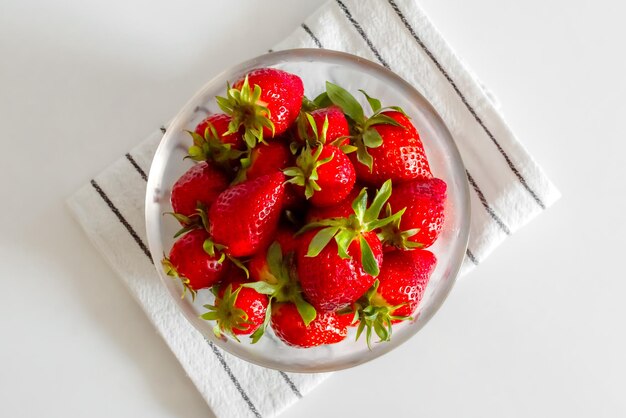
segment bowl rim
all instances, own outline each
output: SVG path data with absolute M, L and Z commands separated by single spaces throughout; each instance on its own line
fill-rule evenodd
M 171 121 L 159 143 L 150 166 L 145 199 L 145 222 L 148 246 L 153 263 L 161 282 L 175 302 L 176 308 L 207 341 L 216 345 L 229 353 L 250 363 L 275 370 L 300 373 L 318 373 L 336 371 L 351 368 L 374 360 L 402 345 L 417 334 L 443 306 L 456 282 L 468 247 L 471 216 L 469 185 L 467 181 L 462 182 L 460 199 L 466 211 L 462 214 L 460 233 L 457 239 L 461 256 L 457 259 L 455 264 L 450 270 L 445 287 L 439 291 L 440 302 L 420 317 L 420 321 L 403 341 L 397 344 L 386 344 L 384 348 L 372 351 L 373 355 L 359 361 L 347 362 L 343 364 L 322 365 L 318 364 L 311 368 L 295 367 L 284 364 L 262 362 L 253 357 L 241 356 L 239 350 L 231 350 L 232 345 L 227 344 L 213 335 L 206 333 L 200 325 L 205 322 L 185 311 L 178 300 L 181 296 L 174 293 L 164 280 L 168 280 L 160 268 L 162 254 L 157 254 L 155 250 L 157 238 L 149 224 L 152 217 L 150 210 L 154 203 L 151 191 L 156 189 L 158 179 L 155 174 L 159 169 L 156 158 L 173 135 L 182 129 L 184 116 L 191 112 L 197 107 L 197 103 L 213 80 L 232 74 L 243 73 L 245 69 L 254 67 L 255 62 L 270 59 L 279 64 L 283 57 L 300 57 L 306 59 L 321 57 L 332 59 L 352 61 L 367 69 L 382 73 L 393 80 L 410 94 L 416 95 L 422 98 L 430 113 L 434 115 L 445 132 L 444 139 L 448 144 L 451 158 L 464 170 L 465 165 L 452 134 L 441 116 L 429 100 L 412 85 L 400 76 L 384 66 L 361 57 L 340 51 L 312 48 L 297 48 L 270 52 L 256 56 L 229 67 L 214 75 L 196 91 Z

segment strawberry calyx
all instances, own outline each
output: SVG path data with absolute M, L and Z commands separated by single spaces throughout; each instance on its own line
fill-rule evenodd
M 288 168 L 282 171 L 285 175 L 291 177 L 287 182 L 296 185 L 301 186 L 305 188 L 305 195 L 306 199 L 310 199 L 316 191 L 320 191 L 322 189 L 316 181 L 320 179 L 317 170 L 321 166 L 333 160 L 334 154 L 324 159 L 319 159 L 323 149 L 323 145 L 319 145 L 313 150 L 309 144 L 306 144 L 296 161 L 296 166 Z
M 377 234 L 383 245 L 391 246 L 403 250 L 411 250 L 423 248 L 424 244 L 408 240 L 418 233 L 420 229 L 416 228 L 405 230 L 400 229 L 401 216 L 405 213 L 406 208 L 404 208 L 397 213 L 401 214 L 392 222 L 380 228 L 379 232 Z M 391 205 L 387 204 L 386 209 L 386 216 L 388 217 L 392 215 Z
M 172 263 L 170 259 L 164 255 L 164 256 L 161 262 L 165 273 L 169 276 L 175 279 L 179 279 L 183 287 L 183 291 L 180 299 L 184 299 L 188 291 L 192 297 L 192 301 L 195 301 L 197 291 L 191 287 L 189 279 L 179 274 L 176 268 Z
M 371 351 L 372 330 L 379 338 L 379 342 L 390 341 L 392 333 L 392 325 L 393 321 L 403 321 L 413 319 L 409 316 L 403 316 L 393 315 L 393 312 L 407 303 L 404 303 L 393 306 L 386 302 L 384 298 L 377 292 L 380 282 L 377 279 L 372 286 L 363 297 L 356 302 L 354 307 L 355 317 L 353 324 L 358 317 L 359 323 L 356 334 L 357 341 L 365 330 L 366 344 Z
M 316 146 L 321 144 L 325 145 L 327 142 L 327 133 L 329 126 L 328 116 L 326 116 L 323 123 L 321 132 L 318 130 L 317 125 L 313 117 L 309 112 L 301 111 L 296 122 L 299 137 L 306 143 L 312 146 Z M 355 146 L 344 143 L 347 136 L 342 136 L 332 141 L 330 145 L 337 147 L 346 154 L 348 154 L 357 150 Z M 299 151 L 302 146 L 301 142 L 293 142 L 289 145 L 291 150 L 294 155 Z
M 257 342 L 263 334 L 271 319 L 271 304 L 273 301 L 278 303 L 287 302 L 294 303 L 306 327 L 316 318 L 317 313 L 314 307 L 304 299 L 302 292 L 295 265 L 293 252 L 283 255 L 282 249 L 279 243 L 276 241 L 269 246 L 267 253 L 267 272 L 263 276 L 261 281 L 253 282 L 242 285 L 251 288 L 255 290 L 259 293 L 267 295 L 269 299 L 268 309 L 264 323 L 251 335 L 252 343 Z
M 310 112 L 319 109 L 320 107 L 315 101 L 310 99 L 303 95 L 301 111 L 304 112 Z
M 384 114 L 385 111 L 396 111 L 406 115 L 406 114 L 399 106 L 394 106 L 382 107 L 380 100 L 371 97 L 363 90 L 359 90 L 365 97 L 368 102 L 373 113 L 370 117 L 366 117 L 362 107 L 355 97 L 346 90 L 339 86 L 327 81 L 326 84 L 326 96 L 318 96 L 319 101 L 323 102 L 327 100 L 342 109 L 344 113 L 352 122 L 352 145 L 356 147 L 357 157 L 358 161 L 367 166 L 371 172 L 373 164 L 373 157 L 368 153 L 368 148 L 376 148 L 382 145 L 383 141 L 382 137 L 374 127 L 377 125 L 392 125 L 397 127 L 406 128 L 389 116 Z
M 171 212 L 165 212 L 164 215 L 172 215 L 183 227 L 175 233 L 174 238 L 176 238 L 190 231 L 197 229 L 204 229 L 208 231 L 209 224 L 206 206 L 202 203 L 198 201 L 194 214 L 188 216 L 179 213 Z
M 216 298 L 215 305 L 207 304 L 203 306 L 210 311 L 199 316 L 205 320 L 212 320 L 216 321 L 213 331 L 217 338 L 222 338 L 222 333 L 226 333 L 233 337 L 236 341 L 240 342 L 234 330 L 245 330 L 247 325 L 251 324 L 247 313 L 242 309 L 235 305 L 237 298 L 242 287 L 240 285 L 234 292 L 232 289 L 232 284 L 228 284 L 221 299 L 218 296 L 218 289 L 216 285 L 211 289 Z
M 248 76 L 246 76 L 240 89 L 233 88 L 227 83 L 227 88 L 226 97 L 216 96 L 217 104 L 224 112 L 232 117 L 232 119 L 229 124 L 229 128 L 225 135 L 236 133 L 243 126 L 245 130 L 243 138 L 249 148 L 253 148 L 259 143 L 265 142 L 263 132 L 265 128 L 271 129 L 273 137 L 275 130 L 274 123 L 270 120 L 271 114 L 266 103 L 260 100 L 262 91 L 260 86 L 255 84 L 252 89 L 249 83 Z
M 223 142 L 220 139 L 216 129 L 211 123 L 208 123 L 202 136 L 199 133 L 191 131 L 185 131 L 192 137 L 193 143 L 188 149 L 188 156 L 184 158 L 189 158 L 195 161 L 212 161 L 222 168 L 228 170 L 232 168 L 230 161 L 240 159 L 245 152 L 233 148 L 232 144 Z
M 365 233 L 371 232 L 391 223 L 402 216 L 403 211 L 381 219 L 380 213 L 384 205 L 391 195 L 392 184 L 389 179 L 381 186 L 368 208 L 368 201 L 367 188 L 363 188 L 352 204 L 353 213 L 347 217 L 325 219 L 307 224 L 297 233 L 300 234 L 313 229 L 321 228 L 311 241 L 306 256 L 315 258 L 333 238 L 336 242 L 339 256 L 343 259 L 353 258 L 348 254 L 348 249 L 355 240 L 359 240 L 360 248 L 360 260 L 365 272 L 375 277 L 379 275 L 380 269 L 373 252 L 365 237 Z

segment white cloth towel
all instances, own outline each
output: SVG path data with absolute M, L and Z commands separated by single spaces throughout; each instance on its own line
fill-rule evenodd
M 463 272 L 480 263 L 503 240 L 555 201 L 560 194 L 512 133 L 481 86 L 455 55 L 413 0 L 330 0 L 275 49 L 303 47 L 320 47 L 352 53 L 382 64 L 406 79 L 431 101 L 450 129 L 466 165 L 472 204 L 472 221 L 469 246 Z M 68 204 L 89 237 L 124 282 L 150 318 L 217 417 L 275 416 L 324 380 L 329 374 L 298 374 L 278 372 L 253 365 L 227 354 L 205 340 L 183 317 L 159 280 L 145 244 L 144 208 L 145 180 L 154 152 L 162 134 L 157 132 L 69 198 Z

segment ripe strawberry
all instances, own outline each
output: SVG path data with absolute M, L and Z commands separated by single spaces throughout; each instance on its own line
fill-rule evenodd
M 440 234 L 443 224 L 447 185 L 443 180 L 435 178 L 417 180 L 395 186 L 394 192 L 388 202 L 391 212 L 406 209 L 399 222 L 395 224 L 390 224 L 382 229 L 381 236 L 386 244 L 395 246 L 403 249 L 412 246 L 411 243 L 419 243 L 421 248 L 428 247 L 433 244 Z
M 397 111 L 388 111 L 380 113 L 396 121 L 400 126 L 385 124 L 376 125 L 372 128 L 381 136 L 383 142 L 380 146 L 367 149 L 373 160 L 371 170 L 366 164 L 358 163 L 356 153 L 352 158 L 359 179 L 369 184 L 378 185 L 382 184 L 385 180 L 390 179 L 394 182 L 409 181 L 415 179 L 432 177 L 428 161 L 419 134 L 407 116 Z
M 207 209 L 214 202 L 218 195 L 228 187 L 229 181 L 226 175 L 209 163 L 202 162 L 194 165 L 176 181 L 172 188 L 171 197 L 171 202 L 174 212 L 179 215 L 184 215 L 178 219 L 184 221 L 184 217 L 189 217 L 195 215 L 199 204 L 204 205 Z
M 332 144 L 340 138 L 344 138 L 335 146 L 340 146 L 349 144 L 349 138 L 350 134 L 348 122 L 345 116 L 339 107 L 332 106 L 315 110 L 310 113 L 318 132 L 322 132 L 326 120 L 327 126 L 325 133 L 325 143 Z M 298 121 L 298 128 L 296 132 L 296 138 L 303 142 L 308 139 L 314 138 L 314 132 L 307 118 L 300 117 Z
M 357 330 L 357 340 L 365 329 L 367 345 L 371 345 L 372 329 L 377 334 L 381 342 L 390 340 L 392 333 L 392 324 L 410 319 L 410 315 L 414 313 L 422 298 L 426 287 L 436 264 L 436 257 L 427 250 L 415 250 L 413 251 L 398 251 L 386 254 L 380 274 L 373 286 L 355 305 L 355 309 L 360 321 Z
M 217 321 L 213 331 L 217 337 L 221 337 L 222 333 L 226 333 L 231 335 L 238 341 L 237 335 L 248 335 L 253 333 L 261 327 L 265 321 L 269 301 L 267 296 L 258 292 L 251 288 L 243 286 L 246 284 L 245 280 L 239 279 L 235 279 L 223 283 L 219 286 L 216 292 L 215 305 L 204 305 L 209 311 L 201 316 L 202 319 Z
M 326 95 L 329 100 L 340 108 L 354 122 L 352 142 L 357 152 L 351 155 L 358 179 L 373 185 L 380 186 L 384 181 L 391 179 L 394 183 L 423 177 L 427 178 L 432 176 L 422 143 L 417 131 L 400 107 L 382 107 L 380 101 L 369 96 L 361 89 L 374 113 L 371 117 L 366 117 L 363 109 L 359 103 L 348 91 L 327 81 L 326 86 Z
M 397 307 L 389 313 L 395 316 L 409 316 L 414 313 L 422 298 L 431 275 L 436 265 L 436 257 L 428 250 L 414 250 L 412 251 L 397 251 L 386 255 L 378 279 L 380 283 L 377 290 L 378 297 L 376 297 L 377 303 L 385 304 L 389 307 Z
M 368 208 L 367 190 L 363 189 L 352 203 L 353 213 L 346 218 L 333 218 L 307 224 L 300 232 L 307 232 L 303 236 L 296 252 L 298 273 L 305 296 L 316 308 L 325 311 L 341 309 L 354 302 L 371 286 L 379 272 L 382 259 L 382 244 L 374 231 L 397 219 L 402 213 L 400 212 L 384 219 L 379 219 L 380 211 L 391 194 L 391 182 L 387 180 L 378 191 Z
M 231 261 L 218 251 L 221 247 L 212 244 L 206 231 L 202 229 L 196 229 L 180 237 L 174 244 L 170 252 L 169 258 L 165 258 L 161 261 L 167 275 L 180 279 L 184 286 L 183 298 L 187 290 L 195 297 L 196 290 L 212 286 L 221 280 L 231 270 Z
M 208 117 L 196 127 L 194 132 L 187 131 L 192 136 L 193 143 L 188 150 L 188 157 L 195 161 L 210 161 L 230 175 L 239 164 L 239 159 L 245 154 L 242 150 L 245 146 L 241 134 L 237 133 L 231 134 L 227 134 L 226 132 L 230 117 L 222 114 L 215 114 Z
M 291 167 L 285 170 L 285 174 L 292 177 L 289 182 L 299 187 L 312 205 L 320 207 L 331 206 L 340 202 L 346 198 L 352 189 L 356 180 L 354 168 L 350 160 L 339 148 L 329 145 L 320 145 L 313 149 L 307 144 L 297 159 L 295 167 Z
M 278 225 L 283 203 L 285 178 L 281 171 L 241 183 L 226 190 L 219 195 L 209 210 L 209 230 L 215 242 L 224 245 L 228 254 L 234 257 L 242 257 L 252 255 L 269 244 Z
M 305 348 L 327 344 L 333 344 L 342 341 L 347 335 L 347 326 L 346 321 L 342 319 L 334 312 L 328 312 L 318 313 L 317 317 L 306 326 L 296 307 L 293 303 L 277 303 L 272 308 L 271 325 L 276 335 L 288 345 L 296 347 Z
M 250 150 L 250 155 L 246 160 L 242 159 L 242 167 L 237 176 L 236 182 L 253 179 L 282 170 L 289 166 L 293 157 L 286 142 L 279 141 L 275 141 L 267 144 L 261 144 Z
M 239 131 L 232 133 L 227 133 L 232 120 L 231 116 L 224 114 L 213 114 L 208 116 L 196 126 L 195 132 L 203 137 L 207 137 L 207 130 L 212 125 L 216 132 L 218 140 L 225 144 L 231 144 L 234 149 L 243 150 L 245 149 L 245 143 L 243 139 L 243 133 Z
M 305 296 L 315 308 L 321 311 L 335 311 L 351 304 L 361 297 L 374 282 L 375 276 L 366 271 L 360 256 L 364 250 L 362 242 L 366 241 L 374 264 L 377 270 L 382 262 L 382 245 L 374 232 L 366 232 L 361 234 L 361 240 L 354 240 L 348 247 L 346 252 L 349 258 L 342 258 L 339 254 L 338 244 L 333 240 L 313 257 L 307 255 L 313 239 L 321 230 L 312 230 L 303 235 L 301 244 L 297 251 L 297 258 L 298 274 L 302 287 Z
M 234 83 L 232 87 L 227 89 L 227 97 L 217 97 L 218 104 L 223 111 L 232 117 L 229 127 L 228 133 L 238 132 L 241 127 L 245 128 L 244 139 L 248 147 L 252 148 L 259 142 L 264 142 L 264 137 L 275 137 L 285 132 L 296 119 L 300 111 L 304 94 L 304 89 L 302 81 L 298 76 L 275 68 L 262 68 L 251 71 L 243 78 Z

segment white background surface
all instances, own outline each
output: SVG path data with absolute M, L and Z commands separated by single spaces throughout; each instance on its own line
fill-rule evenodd
M 623 271 L 626 203 L 624 134 L 626 57 L 624 51 L 626 2 L 618 1 L 424 0 L 419 2 L 456 51 L 498 97 L 510 125 L 564 194 L 556 205 L 511 238 L 472 274 L 456 286 L 443 308 L 420 335 L 391 354 L 369 364 L 337 374 L 284 414 L 285 418 L 347 415 L 417 417 L 617 417 L 626 415 L 626 325 L 626 276 Z M 210 411 L 147 319 L 71 218 L 63 199 L 175 114 L 192 93 L 220 69 L 261 53 L 289 33 L 323 1 L 155 1 L 1 0 L 0 5 L 0 258 L 2 285 L 0 296 L 0 417 L 208 417 Z

